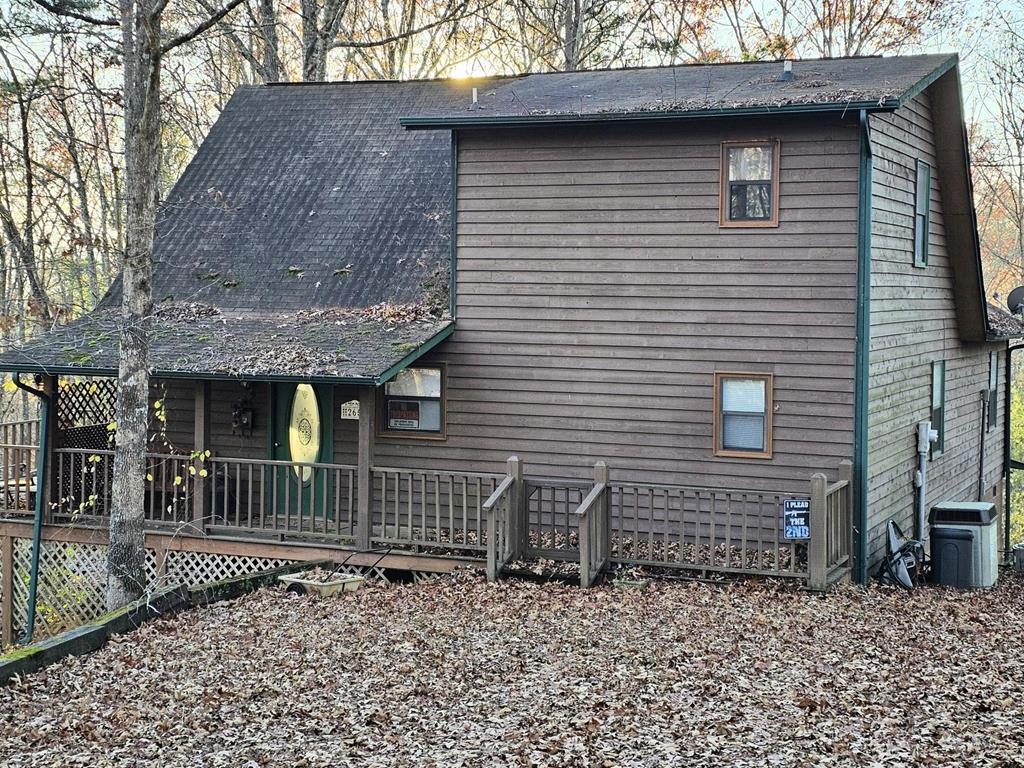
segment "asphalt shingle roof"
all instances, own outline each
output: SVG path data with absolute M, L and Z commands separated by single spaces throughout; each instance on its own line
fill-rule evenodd
M 538 74 L 478 83 L 478 100 L 474 105 L 471 98 L 455 104 L 411 105 L 404 112 L 403 123 L 414 128 L 472 124 L 487 121 L 601 119 L 650 113 L 713 113 L 717 111 L 743 109 L 765 112 L 792 106 L 865 105 L 893 108 L 899 99 L 928 77 L 956 63 L 955 54 L 810 60 L 793 62 L 793 80 L 779 81 L 784 65 L 779 62 L 753 62 Z
M 469 80 L 350 83 L 240 87 L 161 208 L 155 246 L 154 296 L 159 313 L 151 367 L 160 373 L 376 378 L 451 326 L 447 316 L 451 218 L 451 137 L 447 131 L 408 131 L 401 120 L 418 116 L 419 127 L 470 122 L 478 118 L 602 118 L 654 112 L 705 113 L 740 107 L 767 113 L 782 105 L 850 105 L 864 102 L 890 108 L 910 90 L 956 62 L 955 56 L 944 55 L 797 61 L 792 82 L 779 82 L 780 62 L 765 62 L 547 74 Z M 0 357 L 0 370 L 116 370 L 119 288 L 116 284 L 95 313 Z M 354 312 L 342 321 L 320 328 L 302 313 L 322 309 Z M 399 312 L 382 323 L 380 308 L 428 305 L 432 313 Z M 191 318 L 180 307 L 208 306 L 213 314 Z

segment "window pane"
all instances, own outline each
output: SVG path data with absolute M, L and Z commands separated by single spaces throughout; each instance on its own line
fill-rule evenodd
M 934 363 L 932 370 L 932 408 L 942 408 L 942 403 L 944 371 L 944 363 Z
M 729 174 L 729 181 L 749 181 L 753 180 L 770 181 L 772 177 L 773 145 L 761 145 L 759 146 L 737 147 L 731 147 L 727 150 Z
M 919 163 L 917 167 L 916 190 L 916 213 L 919 215 L 926 215 L 930 206 L 930 168 L 927 164 Z
M 387 428 L 391 430 L 440 432 L 441 428 L 441 405 L 439 400 L 429 401 L 389 399 L 386 408 Z
M 765 381 L 760 379 L 722 379 L 722 411 L 734 413 L 750 413 L 763 414 L 765 410 Z
M 427 368 L 407 368 L 399 373 L 394 379 L 386 384 L 386 394 L 390 395 L 439 398 L 441 394 L 441 369 Z
M 741 183 L 732 182 L 729 186 L 730 195 L 729 216 L 730 220 L 744 220 L 771 219 L 771 182 Z
M 721 446 L 725 449 L 759 451 L 764 451 L 764 416 L 729 413 L 723 413 L 722 419 L 723 437 Z

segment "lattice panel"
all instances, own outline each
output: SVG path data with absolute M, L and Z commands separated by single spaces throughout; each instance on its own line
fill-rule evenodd
M 362 576 L 368 580 L 376 580 L 388 586 L 392 583 L 388 577 L 384 568 L 377 566 L 342 565 L 337 568 L 338 574 Z
M 107 547 L 103 545 L 43 541 L 40 552 L 39 577 L 34 639 L 44 639 L 93 620 L 106 613 L 105 600 Z M 28 592 L 31 562 L 31 539 L 13 539 L 13 589 L 12 602 L 15 638 L 22 636 L 27 623 Z M 157 565 L 155 551 L 146 550 L 146 575 L 150 584 L 157 582 Z
M 182 551 L 167 551 L 165 560 L 166 578 L 168 582 L 179 581 L 189 586 L 194 586 L 262 571 L 279 567 L 292 561 L 282 559 L 205 553 Z
M 35 637 L 39 639 L 49 637 L 97 618 L 105 613 L 106 547 L 99 545 L 45 541 L 41 544 L 37 593 Z M 31 557 L 31 539 L 15 539 L 13 543 L 14 576 L 13 608 L 15 631 L 19 635 L 26 627 Z
M 112 379 L 92 378 L 81 380 L 61 380 L 57 400 L 57 427 L 63 431 L 99 425 L 106 429 L 106 425 L 113 421 L 116 392 L 116 381 Z M 63 446 L 98 448 L 103 446 Z

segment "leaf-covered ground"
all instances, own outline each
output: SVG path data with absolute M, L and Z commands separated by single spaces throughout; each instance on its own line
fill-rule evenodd
M 764 584 L 657 583 L 644 590 L 605 587 L 585 592 L 564 585 L 509 582 L 489 586 L 474 575 L 464 574 L 414 586 L 375 587 L 329 599 L 295 598 L 273 590 L 153 623 L 85 658 L 71 659 L 0 690 L 0 765 L 7 766 L 474 766 L 615 766 L 1024 765 L 1024 580 L 1009 574 L 994 591 L 969 593 L 924 588 L 912 594 L 875 587 L 866 595 L 850 590 L 822 597 Z

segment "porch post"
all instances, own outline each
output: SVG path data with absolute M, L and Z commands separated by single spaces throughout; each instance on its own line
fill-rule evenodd
M 507 461 L 507 476 L 511 477 L 514 482 L 510 489 L 507 506 L 507 513 L 505 518 L 504 545 L 505 552 L 499 553 L 501 557 L 513 560 L 521 559 L 525 551 L 524 538 L 524 532 L 526 528 L 526 523 L 523 504 L 524 500 L 523 465 L 518 456 L 512 456 Z
M 56 376 L 43 376 L 42 389 L 50 401 L 50 414 L 46 424 L 47 432 L 45 441 L 40 440 L 38 445 L 45 445 L 46 457 L 37 457 L 37 480 L 39 466 L 46 467 L 46 476 L 43 483 L 37 483 L 37 493 L 42 493 L 42 507 L 44 521 L 51 522 L 53 513 L 53 501 L 59 499 L 58 474 L 54 451 L 57 447 L 58 423 L 58 399 L 59 395 Z
M 827 477 L 822 473 L 815 473 L 811 478 L 810 511 L 810 539 L 808 543 L 808 587 L 813 590 L 824 591 L 827 587 L 826 539 L 827 533 L 826 495 L 828 482 Z
M 376 386 L 364 386 L 359 389 L 358 453 L 357 468 L 357 506 L 356 537 L 357 547 L 364 550 L 370 548 L 372 519 L 371 512 L 373 493 L 373 485 L 372 467 L 374 460 L 374 445 L 376 429 Z
M 196 453 L 201 453 L 207 450 L 209 430 L 209 381 L 203 380 L 196 380 L 194 388 L 194 426 L 193 449 Z M 201 475 L 200 471 L 204 466 L 204 458 L 194 460 L 193 464 L 196 468 L 196 472 L 193 478 L 193 521 L 201 525 L 206 516 L 207 509 L 206 478 Z

